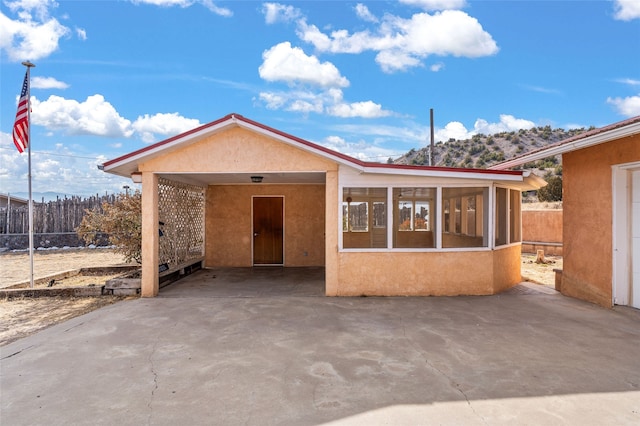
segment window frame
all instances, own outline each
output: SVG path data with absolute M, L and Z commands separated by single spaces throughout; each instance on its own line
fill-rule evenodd
M 522 210 L 520 198 L 520 207 L 518 211 L 513 213 L 519 215 L 520 231 L 520 241 L 511 241 L 511 224 L 507 223 L 507 244 L 499 245 L 495 244 L 495 223 L 497 212 L 495 208 L 497 188 L 507 188 L 507 198 L 510 203 L 512 195 L 511 191 L 515 191 L 521 194 L 521 190 L 507 184 L 486 181 L 474 183 L 459 182 L 445 183 L 432 181 L 424 184 L 416 182 L 407 182 L 391 179 L 390 183 L 373 180 L 364 184 L 362 182 L 350 184 L 342 183 L 338 185 L 338 195 L 342 201 L 345 197 L 344 191 L 349 188 L 386 190 L 385 210 L 386 228 L 386 247 L 356 248 L 345 248 L 343 236 L 344 232 L 342 222 L 344 220 L 342 203 L 339 203 L 338 212 L 338 252 L 435 252 L 488 251 L 522 244 L 521 217 Z M 486 223 L 486 236 L 487 242 L 482 246 L 464 247 L 443 247 L 442 235 L 443 237 L 445 201 L 443 197 L 443 191 L 449 188 L 464 188 L 475 189 L 482 188 L 486 198 L 483 202 L 486 208 L 483 219 Z M 428 230 L 432 232 L 434 237 L 434 247 L 395 247 L 394 241 L 396 208 L 393 191 L 397 188 L 422 188 L 435 190 L 434 205 L 429 207 L 433 209 L 434 223 L 430 223 Z M 422 232 L 415 229 L 415 201 L 412 205 L 412 232 Z M 370 231 L 372 226 L 371 220 L 373 201 L 368 209 Z M 507 206 L 507 216 L 512 212 L 511 208 Z

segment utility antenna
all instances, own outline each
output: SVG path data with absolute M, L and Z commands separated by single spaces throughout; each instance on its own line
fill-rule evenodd
M 434 164 L 434 111 L 432 107 L 430 110 L 430 140 L 429 161 L 429 166 L 433 166 Z

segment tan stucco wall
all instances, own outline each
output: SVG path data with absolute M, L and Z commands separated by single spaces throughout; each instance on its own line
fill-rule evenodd
M 528 253 L 535 253 L 537 249 L 543 249 L 545 254 L 554 255 L 562 255 L 562 246 L 539 244 L 526 244 L 526 242 L 547 243 L 562 243 L 562 234 L 563 210 L 524 210 L 522 213 L 522 251 Z
M 325 222 L 325 185 L 225 185 L 208 187 L 206 197 L 206 250 L 205 267 L 245 267 L 252 266 L 252 195 L 284 196 L 284 258 L 285 266 L 325 266 L 325 244 L 324 240 Z
M 521 272 L 521 248 L 518 244 L 512 246 L 499 248 L 493 251 L 493 290 L 494 294 L 508 289 L 522 281 Z
M 338 239 L 339 219 L 338 209 L 341 208 L 341 203 L 335 204 L 329 200 L 340 200 L 338 171 L 327 171 L 325 178 L 325 199 L 328 201 L 325 206 L 325 294 L 328 296 L 336 296 L 338 289 L 338 249 L 339 243 Z
M 142 261 L 141 290 L 141 297 L 156 297 L 159 291 L 159 274 L 158 267 L 159 261 L 158 204 L 159 200 L 158 187 L 158 176 L 149 172 L 145 172 L 142 176 L 142 237 L 141 247 Z
M 158 172 L 204 172 L 215 173 L 254 172 L 281 171 L 285 172 L 298 171 L 314 171 L 337 170 L 337 164 L 321 157 L 303 151 L 299 149 L 240 128 L 235 128 L 211 136 L 177 151 L 168 154 L 149 161 L 139 166 L 140 171 L 151 170 Z
M 362 295 L 377 296 L 445 296 L 468 295 L 486 295 L 498 293 L 520 282 L 520 247 L 517 245 L 493 251 L 447 252 L 430 252 L 426 253 L 408 252 L 370 252 L 366 253 L 344 252 L 339 253 L 339 280 L 336 296 L 358 296 Z
M 609 307 L 612 306 L 612 165 L 640 161 L 640 135 L 622 139 L 569 153 L 563 155 L 563 256 L 562 293 Z

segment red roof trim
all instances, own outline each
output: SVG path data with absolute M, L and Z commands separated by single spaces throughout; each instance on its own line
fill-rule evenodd
M 636 116 L 631 118 L 602 127 L 590 130 L 562 140 L 538 149 L 537 150 L 533 150 L 519 156 L 514 157 L 504 162 L 510 162 L 528 156 L 549 150 L 587 138 L 596 135 L 620 128 L 640 121 L 640 116 Z M 497 163 L 494 167 L 500 166 Z
M 392 164 L 373 162 L 366 162 L 308 141 L 249 119 L 239 114 L 232 113 L 214 121 L 146 147 L 105 162 L 103 166 L 107 167 L 114 164 L 153 150 L 190 135 L 233 119 L 237 120 L 291 140 L 315 150 L 320 151 L 331 156 L 336 157 L 360 167 L 367 168 L 424 171 L 488 174 L 509 175 L 521 175 L 522 171 L 504 170 L 495 170 L 464 168 Z

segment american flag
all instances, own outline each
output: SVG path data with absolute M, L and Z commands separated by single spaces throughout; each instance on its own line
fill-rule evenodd
M 29 141 L 29 116 L 28 112 L 29 104 L 29 81 L 28 79 L 29 75 L 28 70 L 25 75 L 17 110 L 15 122 L 13 128 L 13 140 L 15 145 L 20 153 L 24 152 L 27 149 Z

